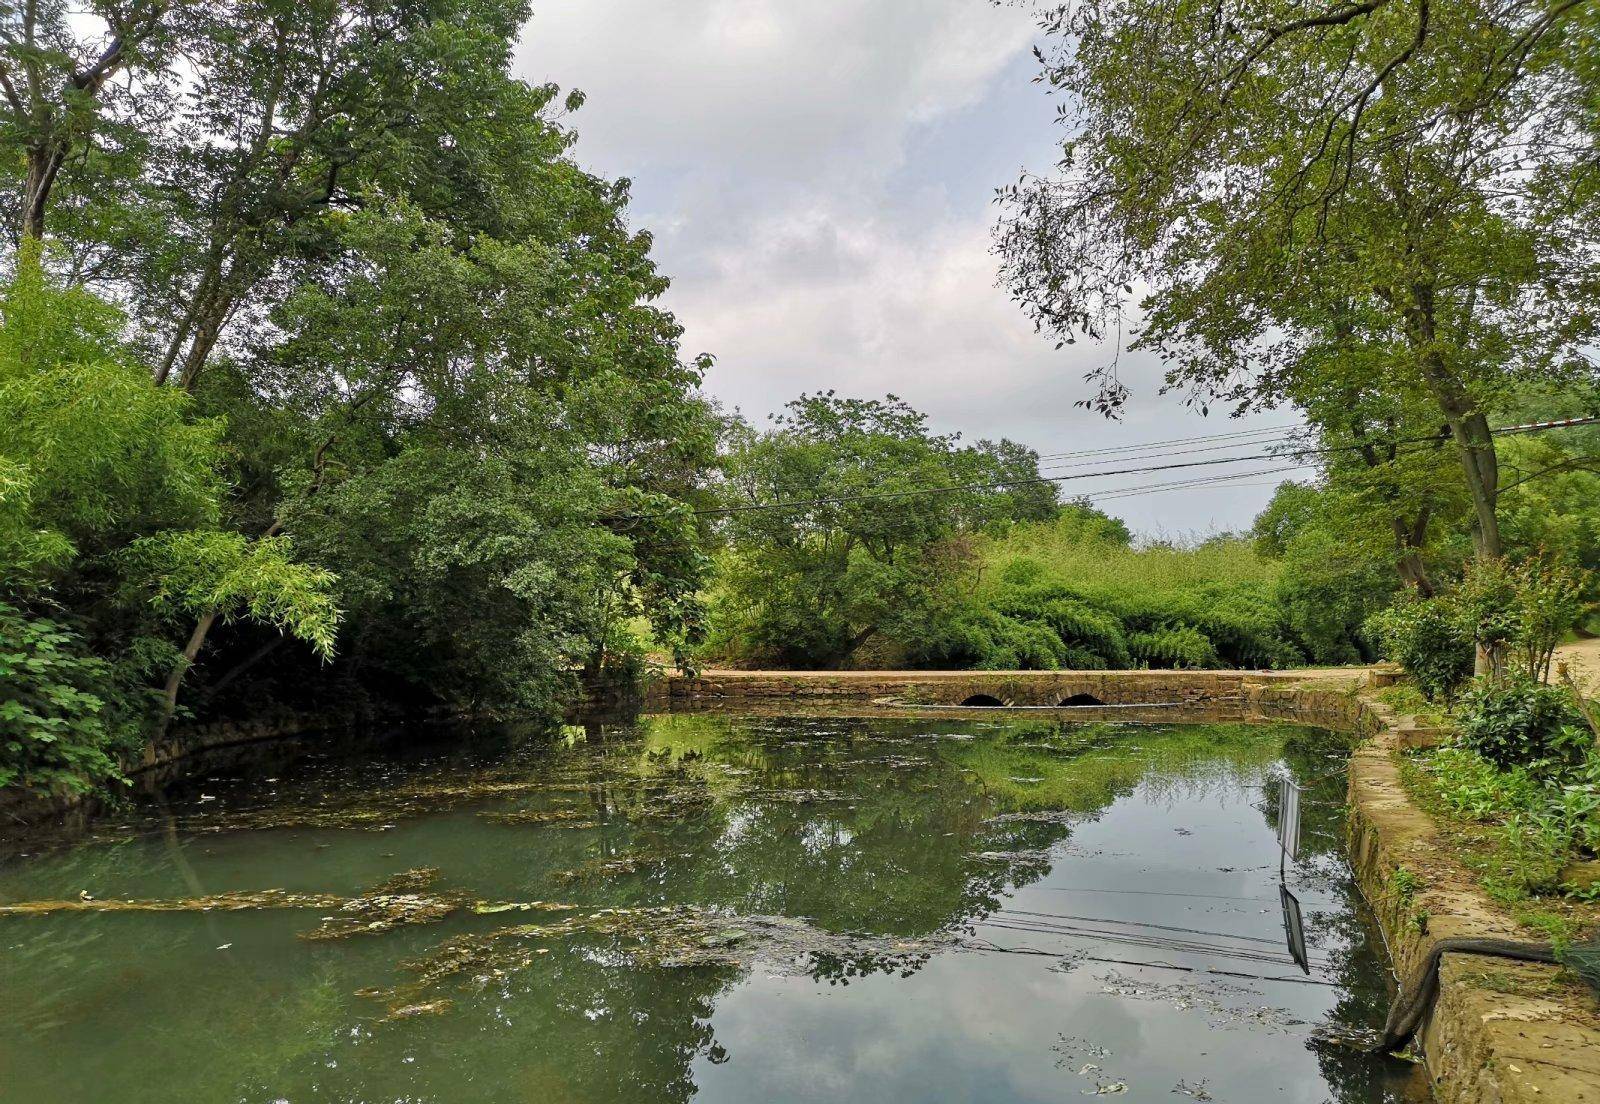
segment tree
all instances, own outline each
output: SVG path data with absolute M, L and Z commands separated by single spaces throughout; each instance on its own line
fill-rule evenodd
M 23 185 L 15 207 L 15 226 L 22 239 L 42 240 L 54 188 L 70 157 L 79 156 L 80 168 L 91 161 L 100 137 L 137 116 L 150 117 L 166 100 L 164 87 L 170 56 L 166 41 L 174 5 L 164 0 L 118 0 L 90 3 L 83 11 L 71 11 L 58 0 L 8 0 L 0 9 L 0 145 L 21 153 Z M 113 78 L 129 73 L 127 87 L 117 87 Z
M 765 434 L 742 427 L 730 454 L 722 618 L 759 654 L 802 665 L 841 666 L 878 633 L 902 640 L 913 638 L 956 572 L 954 538 L 992 524 L 1049 517 L 1057 510 L 1055 485 L 1037 478 L 1037 455 L 1010 442 L 961 446 L 957 437 L 930 433 L 925 416 L 894 396 L 873 400 L 839 398 L 831 392 L 800 396 Z
M 1361 647 L 1362 628 L 1369 617 L 1393 601 L 1398 578 L 1393 569 L 1393 538 L 1383 516 L 1350 490 L 1333 483 L 1313 484 L 1286 482 L 1280 485 L 1268 506 L 1254 521 L 1255 546 L 1259 553 L 1282 564 L 1273 588 L 1277 604 L 1308 656 L 1318 663 L 1349 663 L 1371 658 Z M 1429 578 L 1425 564 L 1421 578 Z
M 251 703 L 310 708 L 372 696 L 428 704 L 555 709 L 577 671 L 636 664 L 630 623 L 645 616 L 655 639 L 685 659 L 703 630 L 704 524 L 691 507 L 708 504 L 717 422 L 696 390 L 707 359 L 680 357 L 678 321 L 656 303 L 668 284 L 650 257 L 651 237 L 628 225 L 628 185 L 587 174 L 567 155 L 575 136 L 562 120 L 583 98 L 511 77 L 511 49 L 528 13 L 521 0 L 325 0 L 171 5 L 133 0 L 79 12 L 28 2 L 0 30 L 0 92 L 12 109 L 111 58 L 100 77 L 61 93 L 61 111 L 0 114 L 0 144 L 12 154 L 0 201 L 25 234 L 20 269 L 49 306 L 50 332 L 28 313 L 8 310 L 0 382 L 0 599 L 25 586 L 23 616 L 60 612 L 63 630 L 156 705 L 156 728 L 187 707 L 216 714 Z M 28 167 L 65 150 L 47 197 Z
M 511 44 L 528 11 L 514 0 L 440 0 L 408 5 L 341 0 L 252 0 L 206 7 L 185 44 L 194 71 L 182 107 L 159 138 L 148 171 L 165 213 L 167 233 L 148 244 L 135 295 L 159 348 L 155 378 L 193 388 L 228 326 L 250 321 L 260 292 L 277 298 L 296 267 L 327 249 L 336 213 L 363 206 L 372 194 L 403 195 L 427 211 L 456 210 L 464 221 L 504 215 L 496 201 L 519 154 L 543 163 L 565 148 L 568 138 L 540 116 L 555 89 L 530 87 L 507 76 Z
M 998 237 L 1006 278 L 1041 327 L 1064 340 L 1110 332 L 1133 297 L 1141 297 L 1146 319 L 1134 345 L 1169 358 L 1168 383 L 1202 408 L 1219 399 L 1246 410 L 1321 392 L 1347 352 L 1364 359 L 1363 385 L 1403 400 L 1424 396 L 1453 439 L 1479 557 L 1500 556 L 1499 471 L 1489 417 L 1516 380 L 1593 376 L 1582 351 L 1595 332 L 1594 137 L 1588 65 L 1594 20 L 1586 8 L 1570 2 L 1383 0 L 1327 6 L 1295 0 L 1255 0 L 1233 7 L 1145 0 L 1086 0 L 1052 9 L 1043 22 L 1056 44 L 1041 56 L 1044 82 L 1073 100 L 1059 178 L 1027 177 L 1001 194 L 1009 212 Z M 1113 364 L 1093 375 L 1100 389 L 1089 404 L 1114 414 L 1127 395 Z
M 9 736 L 0 753 L 0 779 L 74 789 L 67 772 L 92 778 L 116 773 L 104 752 L 136 729 L 147 709 L 136 688 L 153 666 L 175 665 L 171 623 L 207 609 L 215 616 L 248 618 L 303 639 L 324 659 L 331 657 L 338 617 L 328 572 L 298 560 L 290 540 L 251 541 L 219 527 L 228 486 L 222 472 L 221 423 L 194 416 L 190 396 L 152 384 L 147 367 L 116 339 L 121 323 L 117 310 L 84 290 L 52 287 L 39 261 L 40 243 L 29 241 L 0 308 L 0 604 L 32 655 L 4 674 L 16 707 L 4 720 Z M 58 618 L 61 601 L 70 603 L 71 623 Z
M 476 707 L 513 704 L 550 709 L 574 665 L 593 675 L 628 651 L 619 631 L 632 616 L 648 616 L 657 638 L 684 655 L 700 634 L 699 587 L 705 567 L 697 528 L 679 500 L 692 499 L 715 446 L 710 414 L 693 393 L 702 365 L 679 362 L 677 321 L 650 302 L 665 285 L 648 257 L 648 239 L 625 231 L 622 191 L 559 162 L 524 164 L 525 189 L 542 197 L 542 235 L 501 239 L 430 217 L 409 201 L 377 202 L 337 221 L 333 253 L 269 316 L 272 334 L 242 359 L 220 361 L 196 390 L 199 401 L 230 412 L 256 494 L 241 506 L 240 524 L 291 532 L 315 559 L 335 569 L 354 630 L 345 644 L 350 659 L 374 678 Z M 224 650 L 214 684 L 261 660 L 249 641 Z

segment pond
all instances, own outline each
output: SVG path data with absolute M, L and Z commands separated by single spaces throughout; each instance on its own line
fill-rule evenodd
M 264 782 L 212 779 L 152 810 L 105 822 L 72 843 L 29 843 L 0 862 L 0 1099 L 36 1104 L 141 1101 L 442 1102 L 1051 1101 L 1106 1095 L 1124 1101 L 1359 1102 L 1426 1100 L 1418 1068 L 1311 1041 L 1319 1028 L 1378 1026 L 1392 991 L 1383 951 L 1341 855 L 1346 744 L 1330 734 L 1288 726 L 1083 724 L 1036 718 L 763 717 L 695 713 L 541 736 L 505 730 L 360 760 L 319 759 Z M 1278 775 L 1286 770 L 1303 785 L 1300 855 L 1282 873 L 1304 916 L 1305 970 L 1288 952 L 1277 845 Z

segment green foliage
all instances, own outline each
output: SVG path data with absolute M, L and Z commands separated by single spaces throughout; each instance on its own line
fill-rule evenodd
M 951 584 L 962 570 L 973 534 L 1056 514 L 1054 486 L 1037 482 L 1037 456 L 1006 441 L 963 447 L 956 437 L 930 433 L 923 415 L 892 395 L 883 400 L 845 399 L 828 393 L 797 398 L 764 434 L 736 424 L 730 432 L 728 551 L 719 561 L 721 593 L 714 604 L 713 654 L 800 666 L 841 666 L 871 637 L 883 636 L 926 656 L 929 625 L 952 614 Z M 998 659 L 997 647 L 1013 662 L 1050 663 L 1056 647 L 1038 631 L 991 618 L 957 618 L 950 623 L 956 653 Z M 809 503 L 804 508 L 748 510 L 739 506 L 790 501 Z M 931 486 L 952 488 L 941 494 L 899 494 Z
M 1456 615 L 1478 644 L 1494 657 L 1497 671 L 1509 657 L 1515 664 L 1518 672 L 1528 679 L 1548 679 L 1553 651 L 1581 613 L 1581 585 L 1575 573 L 1561 563 L 1535 555 L 1519 564 L 1505 559 L 1477 559 L 1468 565 L 1461 584 L 1451 596 Z
M 1501 555 L 1496 447 L 1487 417 L 1521 382 L 1594 379 L 1584 351 L 1600 322 L 1586 260 L 1595 243 L 1588 147 L 1595 91 L 1590 24 L 1529 7 L 1356 4 L 1313 12 L 1286 0 L 1263 0 L 1235 19 L 1204 5 L 1135 0 L 1087 0 L 1052 7 L 1042 16 L 1041 79 L 1063 97 L 1063 148 L 1050 177 L 1026 176 L 1001 194 L 1008 211 L 998 236 L 1007 282 L 1042 330 L 1061 341 L 1119 332 L 1130 312 L 1143 316 L 1134 347 L 1156 353 L 1169 366 L 1164 383 L 1203 409 L 1215 401 L 1243 410 L 1295 402 L 1328 445 L 1349 442 L 1348 462 L 1327 461 L 1336 480 L 1348 478 L 1381 532 L 1394 523 L 1397 559 L 1415 576 L 1413 551 L 1440 510 L 1469 509 L 1480 555 Z M 1113 365 L 1091 374 L 1100 389 L 1085 405 L 1114 413 L 1129 396 Z M 1443 449 L 1395 448 L 1395 438 L 1450 427 Z
M 1521 767 L 1538 776 L 1560 777 L 1582 763 L 1596 741 L 1567 688 L 1545 685 L 1519 675 L 1503 684 L 1481 681 L 1465 696 L 1456 725 L 1460 744 L 1501 768 Z
M 962 597 L 906 644 L 910 661 L 923 666 L 1041 669 L 1072 668 L 1279 666 L 1299 661 L 1300 654 L 1273 595 L 1276 567 L 1261 559 L 1246 541 L 1224 537 L 1187 548 L 1164 544 L 1135 549 L 1118 527 L 1099 524 L 1076 505 L 1056 520 L 1015 525 L 1002 534 L 980 536 L 974 543 L 973 582 L 961 588 Z
M 1396 605 L 1369 618 L 1365 627 L 1366 634 L 1377 641 L 1383 655 L 1401 666 L 1429 701 L 1448 700 L 1472 674 L 1474 662 L 1472 637 L 1450 606 L 1440 601 L 1417 600 Z
M 1130 633 L 1128 643 L 1131 654 L 1144 666 L 1159 668 L 1214 668 L 1221 664 L 1213 643 L 1200 631 L 1190 624 L 1147 631 Z
M 1491 835 L 1463 849 L 1463 857 L 1479 871 L 1483 885 L 1498 901 L 1515 906 L 1533 895 L 1563 892 L 1561 873 L 1574 859 L 1593 854 L 1600 841 L 1600 755 L 1592 750 L 1580 765 L 1555 775 L 1522 764 L 1503 768 L 1470 747 L 1446 747 L 1407 764 L 1402 776 L 1425 804 L 1460 822 L 1489 826 Z
M 1498 558 L 1470 560 L 1460 583 L 1435 598 L 1402 602 L 1367 619 L 1365 630 L 1388 658 L 1400 663 L 1430 700 L 1448 699 L 1473 671 L 1474 649 L 1481 649 L 1491 657 L 1493 676 L 1499 679 L 1509 659 L 1522 679 L 1532 681 L 1548 679 L 1553 651 L 1581 614 L 1581 584 L 1577 575 L 1563 564 L 1535 554 L 1520 563 Z
M 116 705 L 118 693 L 109 663 L 90 654 L 82 639 L 54 620 L 29 614 L 0 600 L 0 788 L 18 786 L 41 792 L 79 793 L 105 781 L 121 779 L 116 754 L 127 745 L 131 727 Z
M 1274 593 L 1296 641 L 1314 663 L 1329 664 L 1364 662 L 1374 657 L 1361 630 L 1368 617 L 1391 603 L 1400 580 L 1394 570 L 1391 525 L 1362 505 L 1343 479 L 1336 488 L 1332 471 L 1328 483 L 1319 486 L 1288 482 L 1280 485 L 1267 509 L 1257 518 L 1252 532 L 1257 553 L 1280 564 Z
M 1444 747 L 1424 760 L 1426 768 L 1437 784 L 1439 801 L 1453 818 L 1483 823 L 1495 822 L 1511 810 L 1532 808 L 1541 801 L 1544 785 L 1524 767 L 1501 768 L 1475 751 L 1459 747 Z
M 684 660 L 704 633 L 705 528 L 691 507 L 709 504 L 717 422 L 695 391 L 708 361 L 680 359 L 678 321 L 656 304 L 668 284 L 650 257 L 651 237 L 628 225 L 628 186 L 585 173 L 568 154 L 574 137 L 560 119 L 583 99 L 513 78 L 510 57 L 527 8 L 494 0 L 369 7 L 273 2 L 250 9 L 155 7 L 120 31 L 131 88 L 89 90 L 71 128 L 48 112 L 0 126 L 14 178 L 0 193 L 18 223 L 17 168 L 64 150 L 44 240 L 34 211 L 0 334 L 0 591 L 58 603 L 124 681 L 165 687 L 168 707 L 208 714 L 272 706 L 309 709 L 362 701 L 557 712 L 582 673 L 641 669 L 632 621 L 644 617 L 653 640 Z M 65 59 L 85 47 L 83 27 L 49 8 L 39 26 Z
M 321 568 L 297 563 L 292 558 L 292 542 L 282 535 L 251 541 L 236 532 L 173 531 L 138 540 L 128 547 L 125 557 L 129 578 L 149 590 L 151 606 L 160 613 L 198 618 L 210 614 L 229 621 L 238 615 L 280 629 L 306 642 L 323 660 L 332 658 L 341 613 L 333 597 L 334 574 Z
M 142 535 L 168 527 L 209 525 L 216 521 L 222 485 L 218 475 L 220 423 L 191 418 L 188 396 L 152 386 L 148 371 L 129 358 L 115 337 L 121 319 L 109 306 L 83 290 L 58 291 L 47 283 L 34 252 L 21 258 L 19 271 L 0 305 L 0 576 L 12 590 L 58 580 L 78 561 L 108 554 Z

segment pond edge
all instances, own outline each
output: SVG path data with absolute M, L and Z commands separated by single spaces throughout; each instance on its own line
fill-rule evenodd
M 1008 709 L 960 704 L 979 694 L 1034 713 L 1073 694 L 1091 694 L 1108 705 L 1163 703 L 1233 711 L 1246 721 L 1290 721 L 1351 733 L 1360 739 L 1349 764 L 1349 860 L 1359 886 L 1377 918 L 1399 977 L 1409 979 L 1439 939 L 1456 936 L 1499 937 L 1536 942 L 1546 937 L 1522 926 L 1479 888 L 1476 878 L 1455 856 L 1442 826 L 1409 799 L 1399 780 L 1401 754 L 1414 741 L 1393 710 L 1370 695 L 1382 673 L 1366 669 L 1308 671 L 880 672 L 796 672 L 722 671 L 658 682 L 649 700 L 656 705 L 774 709 L 785 703 L 850 703 L 904 715 L 920 703 L 933 715 L 1003 713 Z M 1559 967 L 1453 953 L 1442 956 L 1439 994 L 1419 1033 L 1435 1100 L 1443 1104 L 1600 1104 L 1600 1002 L 1563 981 Z M 1086 719 L 1121 719 L 1111 712 L 1072 707 L 1060 715 Z M 1395 877 L 1403 868 L 1413 879 Z M 1155 713 L 1153 720 L 1178 720 Z

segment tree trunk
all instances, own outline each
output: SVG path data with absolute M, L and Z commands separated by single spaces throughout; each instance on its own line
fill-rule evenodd
M 46 226 L 46 216 L 50 195 L 64 157 L 64 150 L 56 141 L 30 147 L 26 151 L 26 176 L 21 231 L 23 239 L 42 240 Z
M 875 625 L 869 625 L 853 636 L 841 651 L 837 654 L 829 665 L 831 669 L 843 669 L 845 665 L 859 648 L 872 636 L 876 633 L 877 629 Z
M 174 666 L 168 677 L 164 690 L 163 710 L 157 732 L 158 736 L 164 735 L 169 728 L 175 709 L 184 676 L 193 665 L 217 617 L 216 611 L 209 611 L 199 619 L 184 650 L 182 661 Z
M 1456 444 L 1461 467 L 1472 503 L 1474 515 L 1473 536 L 1475 557 L 1480 561 L 1497 559 L 1504 553 L 1497 513 L 1499 482 L 1497 456 L 1492 432 L 1487 420 L 1460 383 L 1434 355 L 1424 357 L 1424 377 L 1448 423 L 1451 435 Z M 1498 677 L 1503 666 L 1501 657 L 1480 646 L 1475 657 L 1475 675 Z
M 1409 524 L 1402 518 L 1392 518 L 1391 523 L 1395 538 L 1397 558 L 1396 565 L 1403 582 L 1415 590 L 1420 598 L 1431 598 L 1437 592 L 1428 576 L 1421 552 L 1430 510 L 1424 506 L 1413 524 Z
M 1462 467 L 1472 498 L 1474 513 L 1474 550 L 1479 559 L 1498 559 L 1504 552 L 1497 514 L 1498 486 L 1498 461 L 1492 433 L 1483 413 L 1473 410 L 1452 421 L 1452 433 L 1458 444 Z

